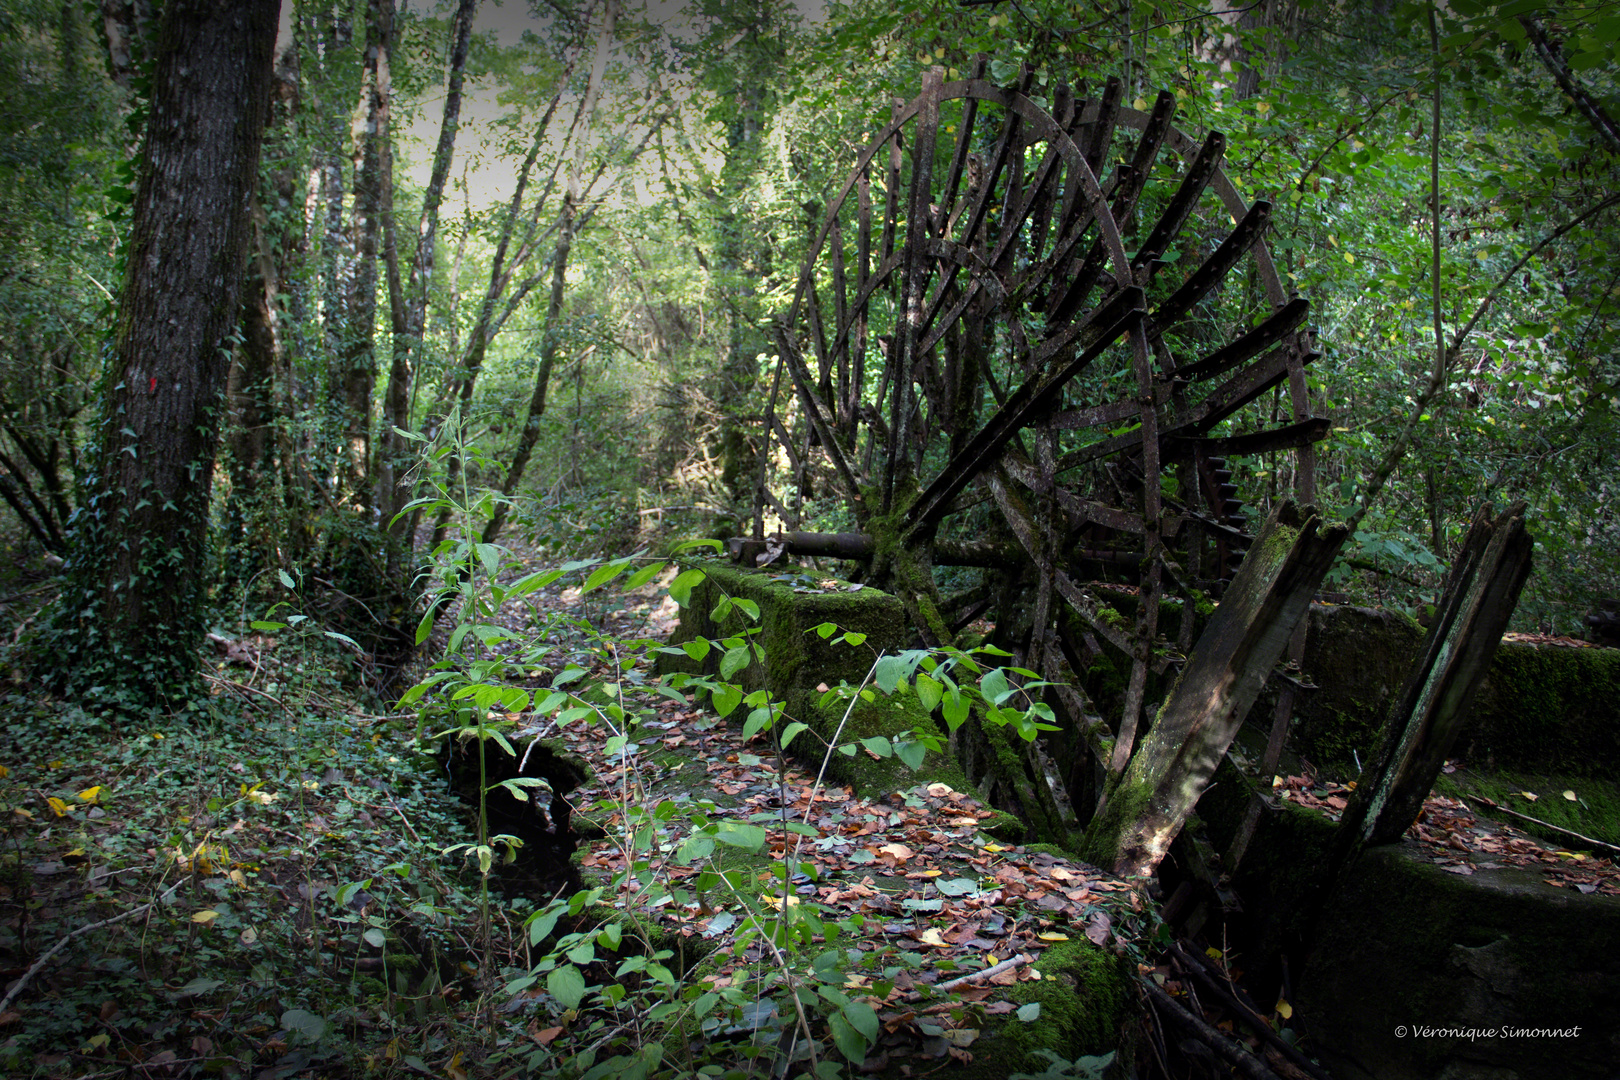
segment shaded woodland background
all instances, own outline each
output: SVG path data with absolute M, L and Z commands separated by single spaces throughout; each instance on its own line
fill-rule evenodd
M 1620 18 L 1607 4 L 1457 3 L 1440 12 L 1436 53 L 1423 5 L 1263 1 L 1257 4 L 862 3 L 522 4 L 287 4 L 282 14 L 222 403 L 209 413 L 219 450 L 176 451 L 178 481 L 143 476 L 147 454 L 110 487 L 131 391 L 110 354 L 119 298 L 144 279 L 129 257 L 147 118 L 162 93 L 150 4 L 6 2 L 0 58 L 0 172 L 0 493 L 13 512 L 12 555 L 32 566 L 44 552 L 66 559 L 70 588 L 46 636 L 46 654 L 64 685 L 171 703 L 186 696 L 185 654 L 226 614 L 263 610 L 280 570 L 297 570 L 328 623 L 384 660 L 404 657 L 424 608 L 412 581 L 425 552 L 447 536 L 445 511 L 401 509 L 432 490 L 492 494 L 484 542 L 504 534 L 555 554 L 621 554 L 669 536 L 732 532 L 750 499 L 771 316 L 782 308 L 825 199 L 892 100 L 913 94 L 925 67 L 961 71 L 981 52 L 1004 83 L 1030 65 L 1036 94 L 1123 74 L 1129 101 L 1170 89 L 1181 99 L 1180 125 L 1228 132 L 1227 171 L 1279 207 L 1271 244 L 1290 284 L 1311 301 L 1323 356 L 1310 370 L 1316 410 L 1336 420 L 1317 467 L 1327 516 L 1350 517 L 1375 464 L 1416 409 L 1415 439 L 1331 579 L 1348 596 L 1422 612 L 1476 503 L 1496 496 L 1529 499 L 1538 561 L 1518 617 L 1522 627 L 1574 632 L 1595 600 L 1618 589 L 1616 301 L 1616 47 Z M 1440 315 L 1448 335 L 1478 319 L 1429 398 L 1421 395 L 1434 363 L 1427 109 L 1437 63 L 1443 86 Z M 1292 468 L 1287 454 L 1246 462 L 1235 482 L 1263 511 Z M 176 609 L 121 631 L 120 605 L 146 581 L 164 595 L 190 580 Z M 131 556 L 114 571 L 81 540 L 99 529 Z M 175 516 L 134 526 L 108 508 L 128 494 L 123 514 L 174 505 Z M 179 499 L 209 476 L 211 499 Z

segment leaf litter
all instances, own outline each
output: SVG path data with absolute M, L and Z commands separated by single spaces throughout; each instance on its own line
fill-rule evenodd
M 1516 826 L 1479 816 L 1464 799 L 1431 794 L 1405 836 L 1419 845 L 1431 862 L 1452 873 L 1468 877 L 1477 871 L 1514 867 L 1538 873 L 1546 884 L 1582 893 L 1620 896 L 1620 867 L 1610 858 L 1547 845 Z M 1320 811 L 1337 822 L 1355 786 L 1321 781 L 1310 775 L 1275 776 L 1272 789 L 1277 798 Z
M 586 874 L 620 881 L 616 906 L 635 907 L 674 936 L 700 943 L 723 959 L 705 977 L 714 989 L 745 978 L 745 969 L 764 960 L 758 941 L 731 955 L 732 935 L 747 921 L 748 904 L 689 887 L 702 868 L 673 858 L 692 830 L 686 814 L 654 815 L 649 849 L 633 850 L 611 838 L 628 836 L 624 796 L 629 792 L 648 808 L 668 802 L 700 813 L 721 828 L 761 827 L 768 835 L 758 858 L 747 863 L 754 900 L 774 909 L 807 903 L 826 924 L 859 915 L 865 926 L 849 947 L 893 963 L 909 953 L 914 965 L 870 998 L 884 1033 L 870 1055 L 970 1058 L 983 1018 L 1016 1012 L 1008 988 L 1041 979 L 1040 957 L 1049 947 L 1081 937 L 1102 948 L 1112 944 L 1116 922 L 1140 911 L 1140 900 L 1127 884 L 1086 863 L 998 839 L 986 830 L 1005 818 L 972 793 L 927 781 L 871 799 L 843 785 L 817 785 L 814 769 L 778 754 L 768 732 L 745 741 L 738 725 L 709 713 L 689 697 L 683 703 L 638 690 L 635 703 L 648 713 L 621 752 L 608 752 L 614 733 L 602 725 L 519 722 L 518 734 L 556 740 L 591 764 L 593 776 L 569 797 L 577 812 L 609 837 L 583 845 L 575 861 Z M 686 902 L 663 895 L 649 904 L 630 867 L 641 860 L 652 863 Z M 845 989 L 853 993 L 877 978 L 851 965 Z M 814 868 L 783 883 L 780 867 L 787 857 Z M 625 683 L 646 682 L 646 658 L 626 671 Z M 646 629 L 666 632 L 672 612 L 643 609 L 663 623 Z M 564 608 L 578 600 L 572 590 L 546 599 Z

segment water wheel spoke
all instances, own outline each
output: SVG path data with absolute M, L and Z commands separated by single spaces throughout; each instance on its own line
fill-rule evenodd
M 1220 282 L 1260 238 L 1269 222 L 1271 207 L 1269 202 L 1261 200 L 1254 203 L 1245 216 L 1211 256 L 1203 262 L 1163 304 L 1153 311 L 1151 321 L 1153 336 L 1161 336 L 1184 316 Z
M 1178 642 L 1184 650 L 1192 631 L 1194 590 L 1218 593 L 1250 541 L 1236 456 L 1293 452 L 1296 492 L 1311 486 L 1311 448 L 1330 424 L 1312 413 L 1305 368 L 1315 358 L 1304 301 L 1289 298 L 1265 248 L 1270 206 L 1245 202 L 1223 169 L 1225 138 L 1216 132 L 1196 140 L 1175 128 L 1175 96 L 1161 92 L 1148 112 L 1126 106 L 1126 83 L 1113 79 L 1093 97 L 1055 85 L 1049 110 L 1030 98 L 1032 72 L 1005 89 L 985 80 L 983 62 L 967 78 L 947 83 L 936 68 L 914 100 L 896 103 L 856 159 L 811 242 L 791 309 L 778 327 L 777 385 L 767 409 L 767 431 L 782 450 L 763 456 L 754 535 L 772 513 L 794 531 L 772 549 L 864 561 L 869 585 L 900 589 L 913 613 L 938 609 L 927 636 L 947 639 L 984 617 L 996 643 L 1056 684 L 1046 692 L 1067 723 L 1054 744 L 1031 752 L 1055 793 L 1093 802 L 1100 769 L 1117 772 L 1135 740 L 1152 674 L 1175 662 L 1157 634 L 1161 595 L 1183 599 Z M 1124 700 L 1106 701 L 1116 740 L 1075 679 L 1105 649 L 1124 667 Z M 862 533 L 806 533 L 827 510 L 815 497 L 840 488 Z M 1060 782 L 1050 762 L 1060 747 L 1086 747 L 1094 762 Z M 1129 622 L 1103 606 L 1100 583 L 1133 589 L 1137 606 Z M 957 565 L 973 587 L 945 598 L 927 570 Z M 902 509 L 899 537 L 883 538 L 878 511 Z M 1140 218 L 1145 238 L 1128 251 L 1119 222 Z M 787 407 L 790 380 L 800 420 L 770 411 Z M 1288 380 L 1287 416 L 1277 388 Z M 895 540 L 914 557 L 892 557 Z
M 1131 261 L 1133 270 L 1149 266 L 1164 254 L 1172 240 L 1180 234 L 1204 190 L 1215 176 L 1224 155 L 1225 135 L 1217 131 L 1209 134 L 1193 160 L 1188 163 L 1186 173 L 1177 191 L 1164 210 L 1154 228 Z
M 1199 360 L 1178 366 L 1176 370 L 1177 377 L 1193 380 L 1206 380 L 1216 377 L 1249 360 L 1297 329 L 1308 313 L 1308 301 L 1296 298 L 1278 310 L 1261 324 L 1229 344 L 1214 351 Z

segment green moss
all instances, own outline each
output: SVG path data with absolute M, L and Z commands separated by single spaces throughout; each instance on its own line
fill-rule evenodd
M 1008 995 L 1017 1004 L 1040 1003 L 1040 1017 L 1026 1024 L 1013 1020 L 994 1031 L 996 1049 L 992 1060 L 1005 1070 L 1010 1062 L 1021 1056 L 1024 1063 L 1015 1067 L 1041 1070 L 1046 1062 L 1032 1054 L 1035 1049 L 1048 1049 L 1069 1057 L 1104 1053 L 1118 1045 L 1121 1022 L 1132 1001 L 1129 965 L 1125 958 L 1101 950 L 1084 939 L 1058 943 L 1045 951 L 1034 966 L 1043 976 L 1038 980 L 1017 983 Z
M 1556 829 L 1566 829 L 1607 843 L 1620 845 L 1620 787 L 1606 777 L 1530 773 L 1514 770 L 1493 773 L 1464 768 L 1450 775 L 1442 775 L 1436 785 L 1436 792 L 1468 800 L 1481 795 L 1507 808 L 1538 819 L 1557 828 L 1547 829 L 1508 814 L 1499 813 L 1475 800 L 1467 803 L 1473 811 L 1532 833 L 1561 848 L 1581 849 L 1579 843 Z M 1566 790 L 1577 795 L 1573 801 L 1563 797 Z M 1526 791 L 1539 797 L 1533 801 L 1524 797 Z

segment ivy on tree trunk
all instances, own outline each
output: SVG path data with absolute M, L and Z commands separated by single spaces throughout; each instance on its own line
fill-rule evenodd
M 66 682 L 80 692 L 96 686 L 122 691 L 129 705 L 172 705 L 192 693 L 202 639 L 212 477 L 249 232 L 249 209 L 269 102 L 279 4 L 271 0 L 168 0 L 158 33 L 150 110 L 118 315 L 105 373 L 97 456 L 70 544 L 70 581 L 57 622 Z

